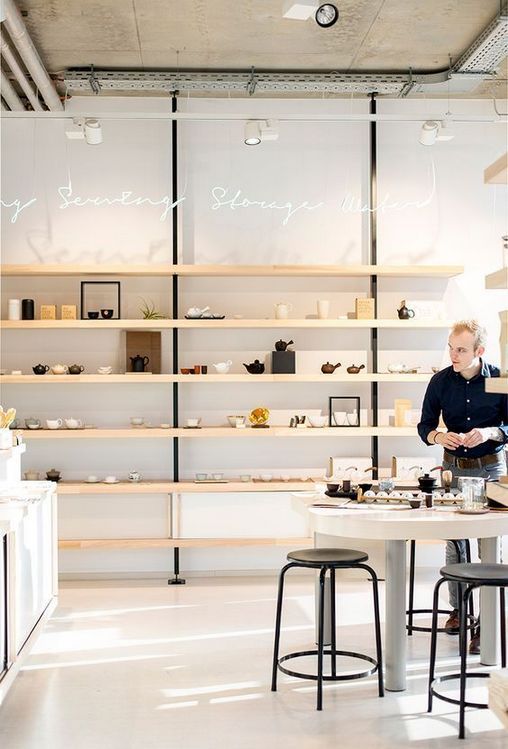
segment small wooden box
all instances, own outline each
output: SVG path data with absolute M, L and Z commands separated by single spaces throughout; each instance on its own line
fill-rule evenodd
M 77 305 L 61 305 L 61 318 L 62 320 L 66 319 L 73 320 L 77 319 Z
M 375 302 L 373 298 L 356 298 L 355 303 L 355 309 L 356 319 L 374 319 L 375 315 Z
M 406 412 L 412 408 L 412 401 L 408 399 L 395 399 L 394 404 L 395 408 L 394 419 L 394 426 L 398 426 L 400 427 L 408 425 L 406 419 Z
M 40 320 L 56 319 L 56 305 L 40 305 Z

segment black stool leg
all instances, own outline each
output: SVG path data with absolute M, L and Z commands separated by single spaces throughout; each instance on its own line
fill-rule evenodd
M 501 658 L 502 668 L 506 668 L 507 659 L 506 646 L 506 621 L 505 598 L 505 591 L 504 587 L 500 587 L 500 623 L 501 645 Z
M 464 616 L 460 618 L 460 694 L 459 698 L 460 702 L 459 707 L 459 739 L 465 739 L 465 703 L 466 681 L 467 638 L 466 620 Z M 467 586 L 461 599 L 461 608 L 463 612 L 467 610 L 469 600 L 472 595 L 474 588 L 471 586 Z
M 373 591 L 373 598 L 375 625 L 376 649 L 378 680 L 378 692 L 380 697 L 384 697 L 383 661 L 382 650 L 381 628 L 380 623 L 379 598 L 378 587 L 378 580 L 376 572 L 369 566 L 365 564 L 358 564 L 357 567 L 364 569 L 371 575 Z
M 336 611 L 335 588 L 335 568 L 330 568 L 330 597 L 331 643 L 331 674 L 334 678 L 336 675 Z
M 432 712 L 432 684 L 434 677 L 436 657 L 437 637 L 438 612 L 439 604 L 439 593 L 441 585 L 445 582 L 445 578 L 441 578 L 435 585 L 434 589 L 431 634 L 430 656 L 429 671 L 428 700 L 428 712 Z
M 471 563 L 471 548 L 469 539 L 465 539 L 466 559 L 466 563 Z M 472 618 L 473 623 L 474 621 L 474 599 L 472 595 L 469 600 L 469 613 Z
M 416 544 L 415 540 L 410 540 L 410 557 L 409 580 L 408 625 L 408 636 L 412 636 L 414 597 L 415 560 L 415 554 Z
M 317 685 L 317 710 L 322 711 L 322 696 L 323 674 L 323 651 L 324 647 L 323 643 L 324 637 L 324 610 L 325 588 L 325 580 L 327 569 L 326 567 L 322 567 L 320 571 L 319 580 L 319 601 L 318 624 L 318 640 Z
M 279 575 L 278 592 L 276 613 L 275 634 L 272 671 L 272 676 L 271 691 L 276 691 L 277 687 L 277 677 L 281 623 L 284 585 L 284 578 L 286 571 L 295 565 L 290 563 L 283 567 Z

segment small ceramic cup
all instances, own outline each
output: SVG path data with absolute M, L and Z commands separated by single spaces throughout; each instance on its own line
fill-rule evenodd
M 187 418 L 186 422 L 186 426 L 194 428 L 198 427 L 201 421 L 201 418 Z
M 204 481 L 208 478 L 208 474 L 206 473 L 197 473 L 195 474 L 197 482 L 198 481 Z
M 58 429 L 62 427 L 63 423 L 62 418 L 57 418 L 59 419 L 50 419 L 46 420 L 46 425 L 48 429 Z
M 130 419 L 130 423 L 134 426 L 142 426 L 144 422 L 144 417 L 131 417 Z

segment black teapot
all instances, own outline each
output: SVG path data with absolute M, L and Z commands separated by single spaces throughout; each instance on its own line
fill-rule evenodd
M 57 470 L 53 468 L 46 472 L 46 476 L 48 480 L 56 482 L 60 481 L 61 475 L 60 471 Z
M 295 344 L 293 340 L 286 342 L 281 339 L 279 341 L 275 342 L 275 350 L 278 351 L 286 351 L 288 346 Z
M 403 300 L 401 303 L 402 306 L 397 310 L 399 319 L 408 319 L 412 318 L 416 315 L 415 314 L 414 310 L 408 308 L 405 304 Z
M 264 373 L 265 369 L 265 364 L 261 362 L 256 358 L 253 363 L 247 364 L 244 363 L 243 365 L 249 373 L 254 374 L 260 374 Z
M 418 478 L 418 482 L 420 489 L 424 492 L 431 492 L 436 486 L 437 481 L 436 478 L 432 477 L 427 473 L 422 476 Z
M 77 375 L 81 374 L 84 370 L 84 366 L 82 365 L 73 364 L 68 367 L 69 374 L 76 375 Z
M 48 365 L 36 364 L 38 365 L 33 366 L 32 369 L 35 375 L 43 375 L 50 370 Z
M 149 356 L 143 356 L 137 355 L 134 357 L 129 357 L 131 362 L 131 372 L 144 372 L 146 366 L 149 362 Z

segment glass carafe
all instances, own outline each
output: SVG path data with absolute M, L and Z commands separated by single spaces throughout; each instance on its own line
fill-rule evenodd
M 485 479 L 478 477 L 458 477 L 458 486 L 459 490 L 463 495 L 463 500 L 462 509 L 470 511 L 480 510 L 484 508 L 485 495 Z

